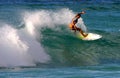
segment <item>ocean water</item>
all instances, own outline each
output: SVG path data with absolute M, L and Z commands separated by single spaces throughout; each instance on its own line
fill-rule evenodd
M 119 36 L 120 30 L 120 1 L 118 0 L 61 0 L 29 0 L 31 1 L 23 0 L 2 0 L 0 3 L 0 78 L 120 78 L 120 34 Z M 102 36 L 102 38 L 97 40 L 91 41 L 85 41 L 77 38 L 75 34 L 69 30 L 68 25 L 77 12 L 85 11 L 86 12 L 79 21 L 80 22 L 76 25 L 82 28 L 85 32 L 89 32 L 98 34 Z

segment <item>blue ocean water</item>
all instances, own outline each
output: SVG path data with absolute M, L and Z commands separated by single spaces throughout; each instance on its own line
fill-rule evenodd
M 0 77 L 3 78 L 118 78 L 120 77 L 120 73 L 119 70 L 120 66 L 118 65 L 110 65 L 112 66 L 106 65 L 108 66 L 104 65 L 102 66 L 89 66 L 73 67 L 53 68 L 22 68 L 6 69 L 1 69 L 0 72 Z
M 3 1 L 0 1 L 0 77 L 3 78 L 119 78 L 120 76 L 120 52 L 119 54 L 120 48 L 120 34 L 119 36 L 120 28 L 120 1 L 118 0 L 80 0 L 37 0 L 7 0 Z M 69 30 L 68 25 L 77 12 L 85 11 L 86 12 L 79 21 L 80 22 L 76 25 L 89 32 L 98 34 L 102 36 L 102 38 L 97 40 L 91 41 L 86 41 L 78 39 L 75 34 Z

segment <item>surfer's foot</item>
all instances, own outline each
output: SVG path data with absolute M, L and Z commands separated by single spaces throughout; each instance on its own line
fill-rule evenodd
M 88 35 L 89 34 L 85 34 L 84 37 L 87 37 Z

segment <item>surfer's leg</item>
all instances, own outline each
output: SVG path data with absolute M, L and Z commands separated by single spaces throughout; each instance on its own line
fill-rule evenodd
M 89 34 L 81 33 L 84 37 L 87 37 L 88 35 Z
M 85 37 L 89 34 L 85 34 L 82 30 L 83 29 L 77 28 L 77 30 Z

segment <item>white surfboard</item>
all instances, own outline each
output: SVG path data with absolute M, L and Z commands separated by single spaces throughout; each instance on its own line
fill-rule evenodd
M 84 37 L 79 33 L 77 33 L 77 37 L 83 40 L 96 40 L 102 38 L 102 36 L 98 34 L 92 33 L 88 33 L 88 36 Z

